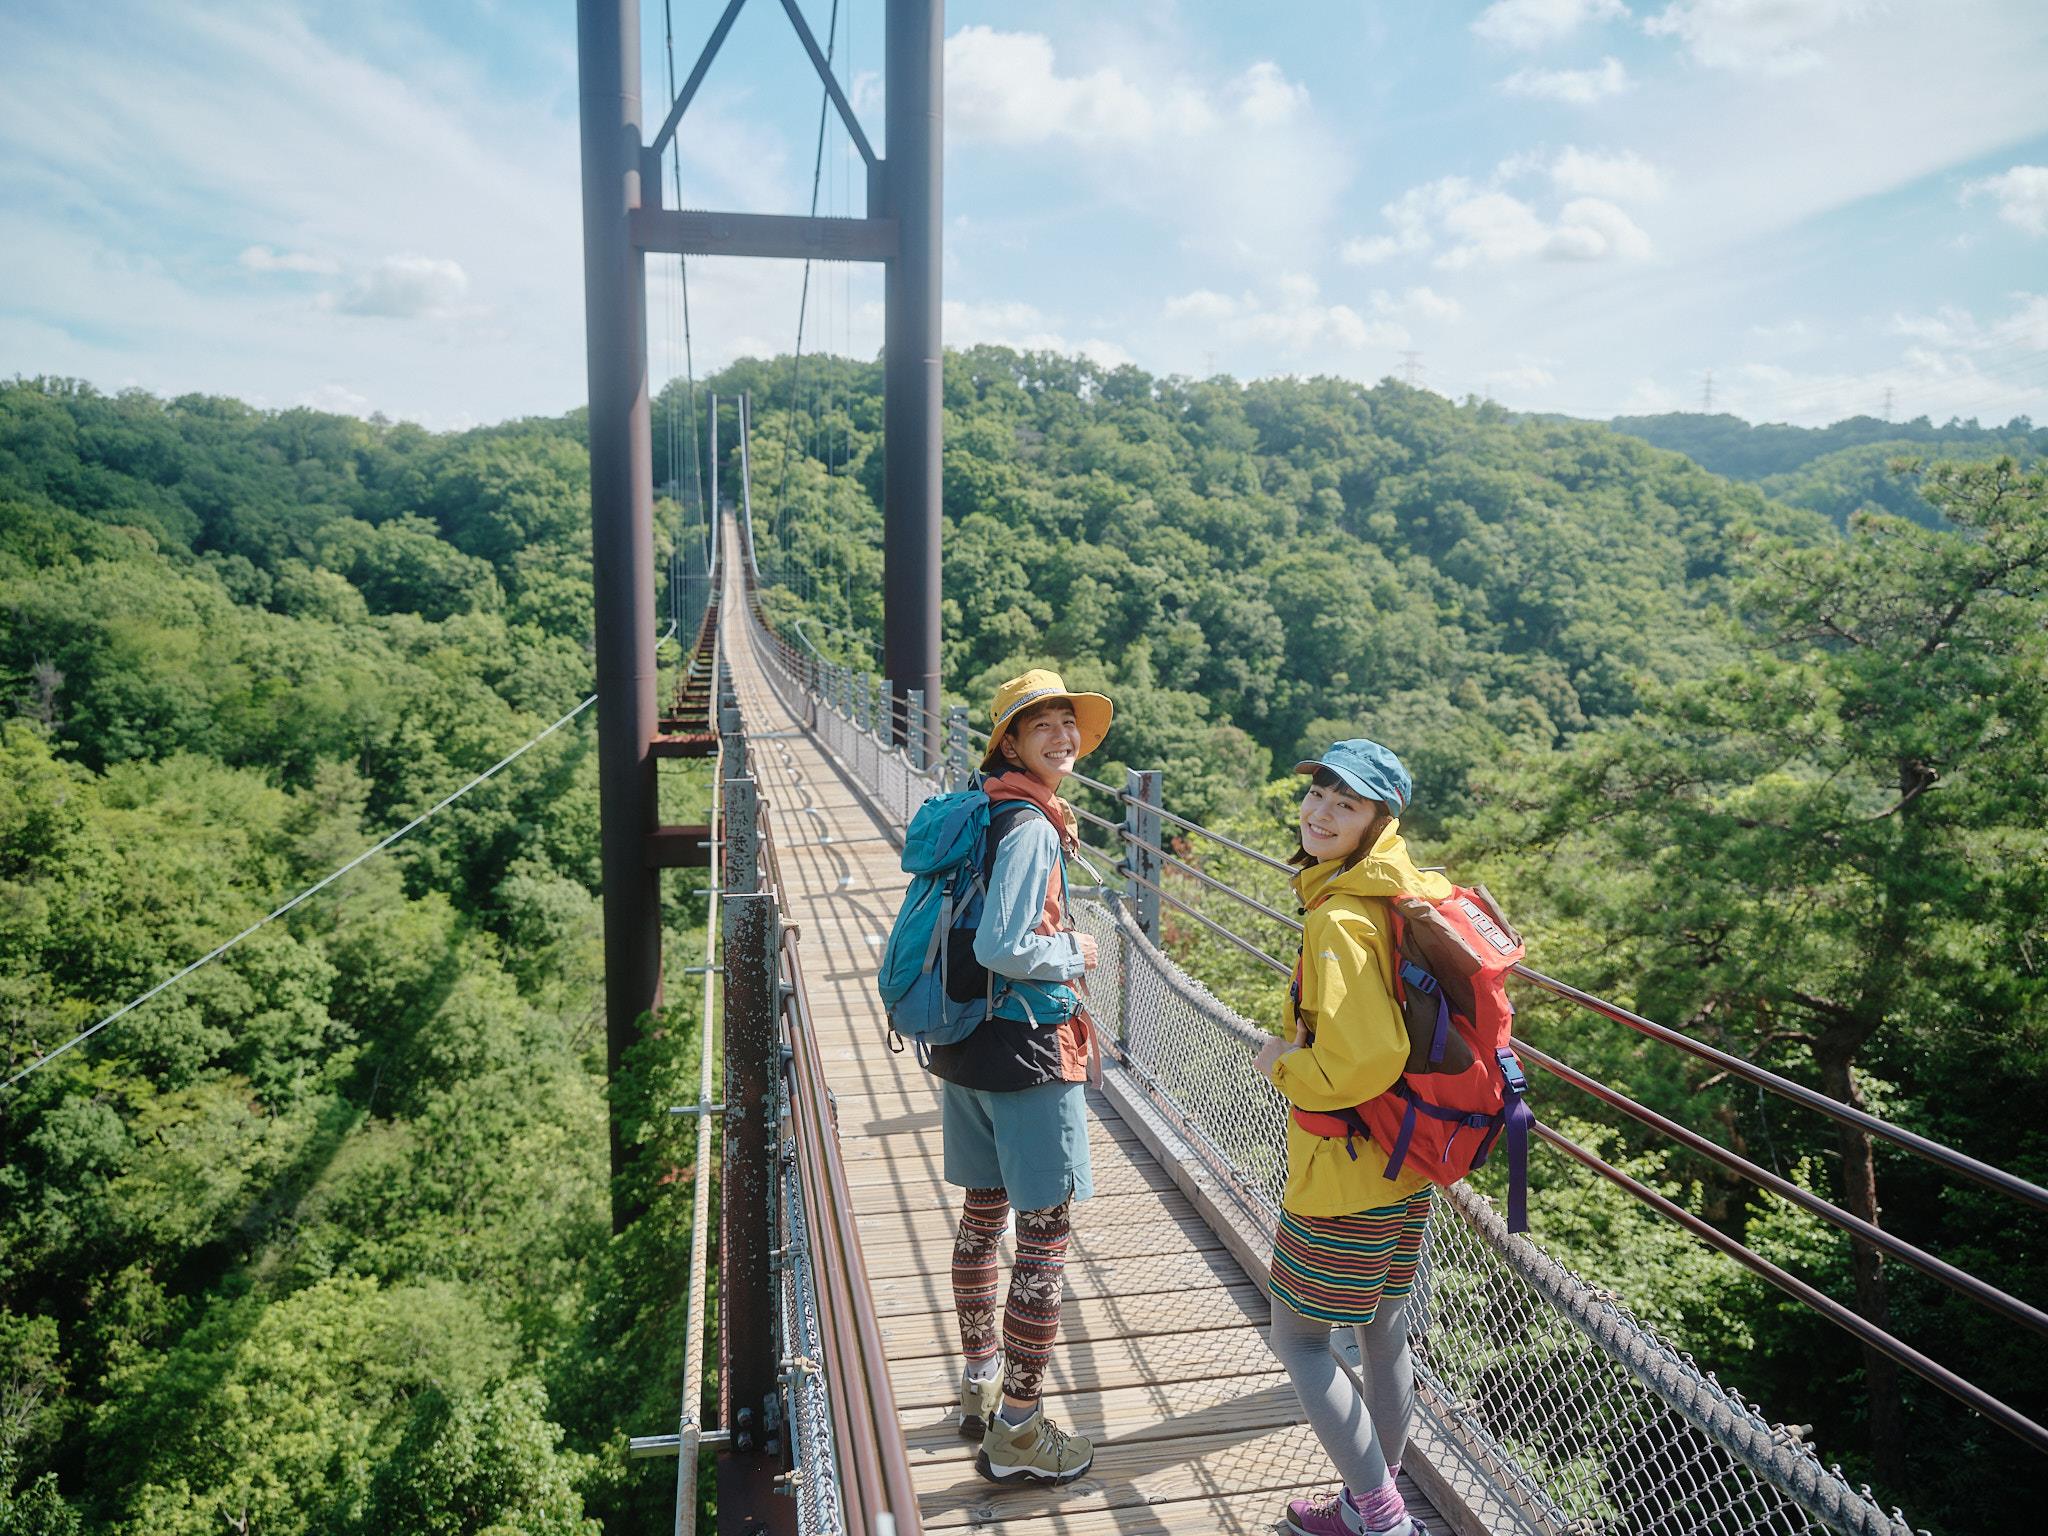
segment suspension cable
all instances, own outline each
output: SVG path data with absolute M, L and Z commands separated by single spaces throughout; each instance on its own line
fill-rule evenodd
M 802 348 L 813 261 L 807 257 L 804 263 L 795 348 L 793 355 L 790 394 L 785 422 L 783 457 L 775 506 L 775 525 L 779 535 L 783 531 L 787 510 L 787 493 L 791 460 L 794 452 L 794 430 L 798 391 L 800 387 Z M 822 88 L 809 216 L 814 219 L 817 215 L 830 93 Z M 829 25 L 826 58 L 828 68 L 832 60 L 838 31 L 839 0 L 833 0 Z M 778 536 L 778 581 L 787 586 L 787 557 Z
M 703 475 L 695 397 L 693 352 L 687 264 L 687 254 L 678 254 L 682 311 L 682 335 L 685 366 L 687 433 L 698 523 L 703 529 L 703 569 L 708 573 L 713 561 L 712 518 L 705 512 Z M 668 96 L 672 103 L 676 95 L 673 41 L 672 0 L 663 0 Z M 675 207 L 682 207 L 681 153 L 679 140 L 671 145 L 672 181 Z

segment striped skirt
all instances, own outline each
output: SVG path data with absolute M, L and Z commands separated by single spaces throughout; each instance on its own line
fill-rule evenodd
M 1301 1315 L 1340 1326 L 1371 1323 L 1381 1300 L 1405 1297 L 1412 1289 L 1435 1192 L 1427 1187 L 1401 1202 L 1337 1218 L 1306 1216 L 1282 1210 L 1275 1236 L 1270 1271 L 1272 1297 Z

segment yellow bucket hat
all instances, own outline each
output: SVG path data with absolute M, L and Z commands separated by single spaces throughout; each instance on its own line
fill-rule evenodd
M 1065 700 L 1073 708 L 1082 738 L 1077 756 L 1086 756 L 1100 746 L 1109 731 L 1113 713 L 1112 700 L 1098 693 L 1068 691 L 1059 673 L 1044 669 L 1032 669 L 998 686 L 991 704 L 991 738 L 983 760 L 984 771 L 1002 763 L 1000 748 L 1010 725 L 1022 711 L 1051 699 Z

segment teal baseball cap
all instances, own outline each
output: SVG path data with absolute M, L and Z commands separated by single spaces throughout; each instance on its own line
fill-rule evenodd
M 1383 802 L 1391 814 L 1398 816 L 1406 809 L 1412 798 L 1412 778 L 1396 754 L 1385 746 L 1363 737 L 1336 742 L 1320 758 L 1297 763 L 1295 773 L 1303 775 L 1313 774 L 1319 769 L 1328 768 L 1358 795 Z

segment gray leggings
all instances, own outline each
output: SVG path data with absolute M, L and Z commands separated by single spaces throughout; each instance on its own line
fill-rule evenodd
M 1353 1329 L 1360 1347 L 1360 1378 L 1363 1395 L 1331 1351 L 1332 1325 L 1303 1316 L 1279 1301 L 1273 1302 L 1269 1338 L 1271 1349 L 1287 1371 L 1310 1425 L 1348 1488 L 1361 1495 L 1380 1486 L 1406 1449 L 1414 1414 L 1413 1362 L 1406 1323 L 1407 1297 L 1382 1301 L 1372 1322 Z

